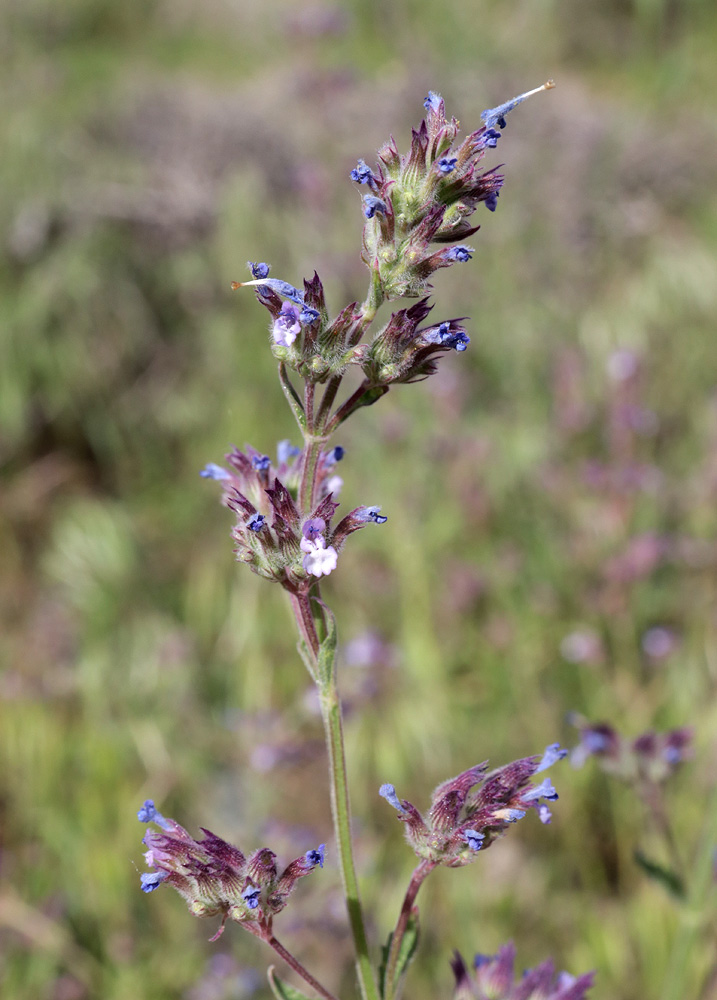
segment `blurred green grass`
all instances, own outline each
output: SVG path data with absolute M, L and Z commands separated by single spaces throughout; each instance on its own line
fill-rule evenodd
M 393 132 L 404 148 L 428 87 L 438 88 L 469 130 L 482 110 L 552 75 L 560 86 L 515 112 L 500 147 L 508 179 L 495 217 L 483 212 L 473 264 L 438 276 L 437 314 L 471 316 L 471 349 L 422 386 L 397 389 L 345 429 L 344 504 L 381 503 L 391 519 L 380 531 L 358 535 L 326 589 L 345 641 L 373 629 L 396 649 L 394 667 L 346 667 L 347 725 L 360 865 L 374 942 L 384 939 L 396 915 L 412 860 L 375 789 L 387 779 L 420 806 L 438 781 L 488 756 L 496 764 L 575 737 L 564 720 L 568 710 L 610 720 L 626 733 L 691 723 L 698 753 L 667 789 L 679 845 L 688 860 L 696 849 L 715 766 L 715 547 L 717 471 L 714 317 L 717 304 L 714 71 L 717 19 L 711 4 L 654 2 L 523 5 L 493 2 L 294 4 L 34 2 L 6 4 L 0 41 L 2 84 L 0 422 L 2 579 L 0 962 L 3 994 L 21 1000 L 239 997 L 267 990 L 248 972 L 269 960 L 235 927 L 220 942 L 169 893 L 142 896 L 139 803 L 150 795 L 194 832 L 201 823 L 248 849 L 268 841 L 286 859 L 330 836 L 320 733 L 283 598 L 232 562 L 228 516 L 196 471 L 236 441 L 268 450 L 294 432 L 276 385 L 263 314 L 251 297 L 227 291 L 248 259 L 272 261 L 275 273 L 295 282 L 318 269 L 333 309 L 363 294 L 358 203 L 346 172 Z M 676 905 L 632 863 L 636 844 L 659 858 L 661 849 L 632 793 L 588 767 L 554 776 L 562 797 L 547 831 L 527 822 L 468 870 L 438 872 L 427 884 L 422 905 L 424 945 L 409 988 L 414 998 L 450 995 L 450 950 L 489 952 L 512 936 L 525 967 L 552 953 L 561 968 L 599 970 L 595 997 L 660 998 L 678 927 L 710 917 Z M 336 872 L 330 864 L 279 921 L 281 935 L 336 989 L 352 985 Z M 684 994 L 695 997 L 713 958 L 708 936 L 696 933 Z M 675 645 L 664 659 L 647 656 L 641 640 L 655 626 L 670 629 Z M 597 653 L 577 664 L 560 653 L 573 633 L 589 635 Z M 635 377 L 614 378 L 616 350 L 633 352 Z M 639 561 L 657 538 L 660 557 Z

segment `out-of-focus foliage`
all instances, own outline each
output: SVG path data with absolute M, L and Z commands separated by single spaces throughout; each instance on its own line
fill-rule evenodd
M 229 516 L 197 471 L 236 441 L 268 451 L 293 431 L 266 344 L 265 318 L 250 292 L 229 292 L 248 259 L 272 261 L 275 274 L 295 283 L 319 270 L 333 310 L 364 294 L 365 274 L 359 259 L 361 207 L 347 171 L 393 133 L 403 148 L 431 87 L 470 130 L 483 110 L 552 76 L 559 87 L 513 113 L 499 151 L 508 178 L 496 214 L 484 213 L 473 262 L 436 278 L 437 316 L 471 316 L 471 348 L 425 385 L 397 389 L 347 427 L 344 502 L 380 503 L 390 522 L 354 544 L 325 588 L 346 643 L 344 682 L 360 869 L 377 952 L 394 920 L 413 860 L 377 787 L 388 780 L 421 802 L 438 781 L 489 756 L 494 764 L 576 739 L 565 713 L 609 720 L 625 735 L 690 724 L 695 730 L 695 754 L 664 790 L 687 877 L 698 853 L 716 762 L 717 595 L 716 264 L 715 10 L 705 2 L 502 3 L 351 0 L 337 5 L 171 0 L 8 0 L 0 15 L 0 223 L 0 528 L 3 674 L 0 678 L 0 973 L 3 994 L 16 1000 L 209 1000 L 267 994 L 260 946 L 236 932 L 207 944 L 216 927 L 189 918 L 179 897 L 139 892 L 142 835 L 135 809 L 149 796 L 196 834 L 200 824 L 250 849 L 272 839 L 286 861 L 330 836 L 320 727 L 283 598 L 232 561 Z M 659 998 L 690 944 L 683 995 L 695 997 L 711 966 L 707 895 L 688 911 L 633 862 L 636 848 L 659 865 L 665 849 L 638 799 L 589 765 L 554 772 L 561 798 L 549 829 L 527 822 L 467 870 L 434 872 L 422 897 L 423 944 L 409 981 L 412 999 L 450 995 L 449 953 L 492 952 L 510 937 L 528 966 L 550 954 L 570 972 L 597 969 L 596 998 Z M 350 995 L 352 983 L 337 876 L 330 856 L 276 930 L 327 984 Z

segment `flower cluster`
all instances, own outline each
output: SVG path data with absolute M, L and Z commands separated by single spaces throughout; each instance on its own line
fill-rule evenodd
M 204 839 L 196 841 L 174 819 L 167 819 L 158 812 L 151 800 L 147 800 L 138 812 L 139 822 L 157 824 L 160 832 L 148 828 L 143 839 L 146 848 L 145 861 L 152 871 L 141 875 L 141 889 L 149 894 L 165 882 L 175 888 L 185 899 L 191 912 L 197 916 L 221 916 L 222 924 L 215 937 L 219 936 L 227 920 L 236 921 L 256 933 L 270 930 L 273 916 L 284 908 L 298 880 L 318 867 L 323 867 L 325 848 L 324 844 L 293 860 L 280 875 L 276 865 L 276 855 L 267 848 L 261 848 L 247 858 L 240 850 L 203 828 Z
M 433 863 L 454 867 L 461 867 L 474 861 L 478 852 L 486 849 L 514 823 L 524 817 L 528 808 L 535 808 L 542 823 L 550 823 L 551 813 L 544 801 L 554 801 L 559 797 L 548 778 L 537 785 L 530 784 L 530 779 L 564 757 L 568 753 L 552 743 L 541 757 L 534 756 L 518 760 L 487 774 L 487 763 L 477 765 L 438 786 L 433 793 L 431 808 L 426 819 L 409 801 L 399 799 L 393 786 L 385 783 L 379 793 L 398 811 L 398 817 L 405 825 L 406 838 L 419 857 Z
M 590 972 L 577 977 L 562 971 L 556 975 L 553 961 L 549 959 L 533 969 L 528 969 L 516 980 L 514 970 L 515 948 L 512 942 L 502 946 L 494 956 L 476 955 L 470 975 L 461 955 L 457 951 L 451 963 L 455 979 L 453 1000 L 584 1000 L 588 989 L 592 986 L 594 974 Z
M 402 157 L 392 139 L 379 150 L 375 171 L 361 158 L 350 174 L 352 180 L 369 191 L 362 196 L 364 224 L 362 258 L 371 272 L 372 312 L 385 300 L 421 295 L 434 271 L 470 261 L 475 250 L 462 241 L 481 227 L 471 224 L 471 217 L 481 203 L 494 212 L 504 177 L 494 168 L 482 171 L 478 167 L 486 151 L 496 147 L 507 114 L 530 95 L 554 86 L 550 82 L 482 114 L 484 124 L 453 149 L 460 128 L 456 118 L 446 119 L 444 100 L 432 91 L 425 100 L 426 117 L 412 133 L 411 150 Z M 391 383 L 415 381 L 435 372 L 435 357 L 448 350 L 465 351 L 470 339 L 458 320 L 446 320 L 431 326 L 419 327 L 429 310 L 425 299 L 413 310 L 400 310 L 369 343 L 360 343 L 367 327 L 365 310 L 352 302 L 331 321 L 328 314 L 322 283 L 316 273 L 302 290 L 284 280 L 271 277 L 268 263 L 249 262 L 252 280 L 233 283 L 231 287 L 254 286 L 258 300 L 271 314 L 271 345 L 275 357 L 302 378 L 315 384 L 343 375 L 350 365 L 362 367 L 370 390 L 361 405 L 376 401 Z M 435 250 L 435 244 L 452 244 Z
M 576 716 L 573 721 L 580 731 L 580 742 L 571 753 L 571 761 L 575 767 L 581 767 L 590 756 L 596 757 L 604 771 L 629 782 L 642 780 L 660 784 L 671 776 L 681 763 L 692 756 L 692 730 L 688 727 L 681 727 L 661 733 L 648 731 L 631 740 L 622 736 L 608 723 L 590 723 Z
M 485 124 L 466 137 L 457 149 L 452 147 L 460 129 L 457 120 L 446 118 L 444 101 L 438 93 L 430 92 L 424 103 L 427 113 L 419 128 L 413 131 L 410 152 L 401 157 L 393 138 L 379 150 L 377 170 L 372 172 L 361 159 L 351 176 L 357 183 L 369 185 L 371 193 L 362 197 L 365 218 L 362 258 L 376 278 L 387 298 L 419 295 L 430 275 L 438 269 L 469 260 L 473 249 L 458 242 L 478 231 L 469 220 L 481 202 L 494 212 L 504 178 L 494 168 L 480 172 L 478 166 L 487 149 L 495 148 L 501 129 L 505 127 L 505 115 L 531 94 L 552 87 L 552 81 L 540 87 L 481 115 Z M 457 243 L 452 248 L 432 251 L 431 243 Z
M 292 593 L 306 593 L 315 578 L 327 575 L 336 567 L 338 555 L 347 535 L 369 523 L 383 524 L 388 518 L 379 515 L 379 507 L 360 507 L 353 510 L 331 531 L 331 522 L 339 504 L 333 499 L 344 484 L 334 469 L 344 455 L 344 449 L 337 446 L 321 454 L 317 470 L 317 493 L 320 499 L 315 509 L 302 516 L 295 499 L 305 453 L 284 440 L 278 446 L 276 467 L 270 457 L 247 446 L 245 453 L 236 448 L 226 455 L 227 468 L 210 462 L 199 475 L 222 483 L 224 503 L 238 515 L 233 531 L 237 559 L 248 564 L 253 571 L 267 579 L 280 583 Z

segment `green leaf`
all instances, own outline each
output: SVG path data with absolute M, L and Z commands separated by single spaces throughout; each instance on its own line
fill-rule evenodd
M 322 602 L 313 597 L 316 602 L 321 604 L 327 624 L 327 635 L 320 645 L 318 657 L 318 682 L 325 689 L 332 681 L 336 656 L 337 642 L 337 631 L 335 618 L 330 608 Z
M 659 883 L 674 897 L 680 899 L 685 899 L 685 888 L 682 880 L 676 872 L 650 859 L 638 849 L 634 853 L 634 859 L 636 863 L 650 878 Z
M 276 974 L 274 966 L 270 966 L 267 971 L 267 977 L 274 996 L 279 1000 L 314 1000 L 295 987 L 290 985 L 284 981 Z
M 392 997 L 399 997 L 401 981 L 416 951 L 419 938 L 419 928 L 418 909 L 414 908 L 409 917 L 405 932 L 402 940 L 391 986 L 389 992 Z M 380 994 L 383 998 L 387 993 L 386 987 L 387 963 L 393 937 L 393 931 L 389 936 L 386 945 L 382 947 L 382 958 L 379 973 Z

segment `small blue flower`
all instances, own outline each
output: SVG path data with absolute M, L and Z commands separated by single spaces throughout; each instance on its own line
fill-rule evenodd
M 328 466 L 332 466 L 342 460 L 345 454 L 344 448 L 340 446 L 337 446 L 325 454 L 325 464 Z
M 499 194 L 498 190 L 493 192 L 490 192 L 484 200 L 487 209 L 492 212 L 495 212 L 497 205 L 497 201 Z
M 507 823 L 514 823 L 525 817 L 526 813 L 522 810 L 509 808 L 500 810 L 499 817 Z
M 265 456 L 253 456 L 251 460 L 253 468 L 258 471 L 264 471 L 270 468 L 271 461 L 269 456 L 263 455 Z
M 270 271 L 270 267 L 268 264 L 259 262 L 251 262 L 252 261 L 246 263 L 250 269 L 253 279 L 263 279 L 268 277 Z
M 305 856 L 305 862 L 307 866 L 315 867 L 318 866 L 323 869 L 326 844 L 321 844 L 317 849 L 308 851 Z
M 290 300 L 301 306 L 305 303 L 303 293 L 289 283 L 280 279 L 266 278 L 243 282 L 233 283 L 232 288 L 256 286 L 268 287 L 277 294 L 282 297 Z
M 283 464 L 288 463 L 291 459 L 300 455 L 301 453 L 301 449 L 291 444 L 290 440 L 286 439 L 279 442 L 277 446 L 277 456 L 278 464 Z
M 498 139 L 502 136 L 500 132 L 493 128 L 487 128 L 482 135 L 482 138 L 484 146 L 490 148 L 497 148 Z
M 168 872 L 164 871 L 156 871 L 158 872 L 142 873 L 140 877 L 142 891 L 146 893 L 150 893 L 157 889 L 168 877 Z
M 540 785 L 534 786 L 522 793 L 521 798 L 523 802 L 527 802 L 543 798 L 547 800 L 554 801 L 558 799 L 558 795 L 551 782 L 550 778 L 545 778 Z
M 260 888 L 249 885 L 242 893 L 242 897 L 249 909 L 253 909 L 257 908 L 259 904 Z
M 428 94 L 424 100 L 423 105 L 425 109 L 434 113 L 438 113 L 442 99 L 441 95 L 430 90 Z
M 465 840 L 471 850 L 476 851 L 481 850 L 485 836 L 483 833 L 470 829 L 466 829 L 464 832 Z
M 200 471 L 199 475 L 203 478 L 207 478 L 219 481 L 224 481 L 230 478 L 229 472 L 220 466 L 214 463 L 209 463 Z
M 455 169 L 457 161 L 457 156 L 445 156 L 440 159 L 437 162 L 438 169 L 442 172 L 446 174 L 451 172 Z
M 171 824 L 156 808 L 153 800 L 145 800 L 137 815 L 138 820 L 142 823 L 147 824 L 154 822 L 156 824 L 166 830 L 171 829 Z
M 505 129 L 506 123 L 505 116 L 527 98 L 541 91 L 551 89 L 554 85 L 551 80 L 539 87 L 524 93 L 492 109 L 487 109 L 482 112 L 480 117 L 484 122 L 487 128 L 493 128 L 496 126 L 501 129 Z
M 538 815 L 541 823 L 546 825 L 550 823 L 552 818 L 552 814 L 550 810 L 547 805 L 541 804 L 538 808 Z
M 389 783 L 384 783 L 379 790 L 379 795 L 388 801 L 399 813 L 403 813 L 405 810 L 397 794 L 393 785 Z
M 364 206 L 363 211 L 366 218 L 369 219 L 373 218 L 377 212 L 382 215 L 386 215 L 387 209 L 386 203 L 377 197 L 370 195 L 364 195 L 363 200 Z
M 472 259 L 472 254 L 475 252 L 473 248 L 465 245 L 458 245 L 451 248 L 444 253 L 444 259 L 448 261 L 466 262 Z
M 550 767 L 558 761 L 566 757 L 568 753 L 566 749 L 561 749 L 559 743 L 555 743 L 546 747 L 544 754 L 539 764 L 534 773 L 536 774 Z
M 255 532 L 259 532 L 263 527 L 265 523 L 266 519 L 264 515 L 258 514 L 253 517 L 247 522 L 247 527 L 251 530 Z
M 373 189 L 376 183 L 376 179 L 372 171 L 368 166 L 363 159 L 359 159 L 356 168 L 351 170 L 350 175 L 352 180 L 360 184 L 367 184 Z
M 423 331 L 422 335 L 424 342 L 431 344 L 435 344 L 461 352 L 465 351 L 470 341 L 470 339 L 462 328 L 454 328 L 451 322 L 447 321 L 440 324 L 437 328 L 433 328 Z
M 313 324 L 318 319 L 320 315 L 319 311 L 304 304 L 300 311 L 299 316 L 300 323 L 307 326 Z

